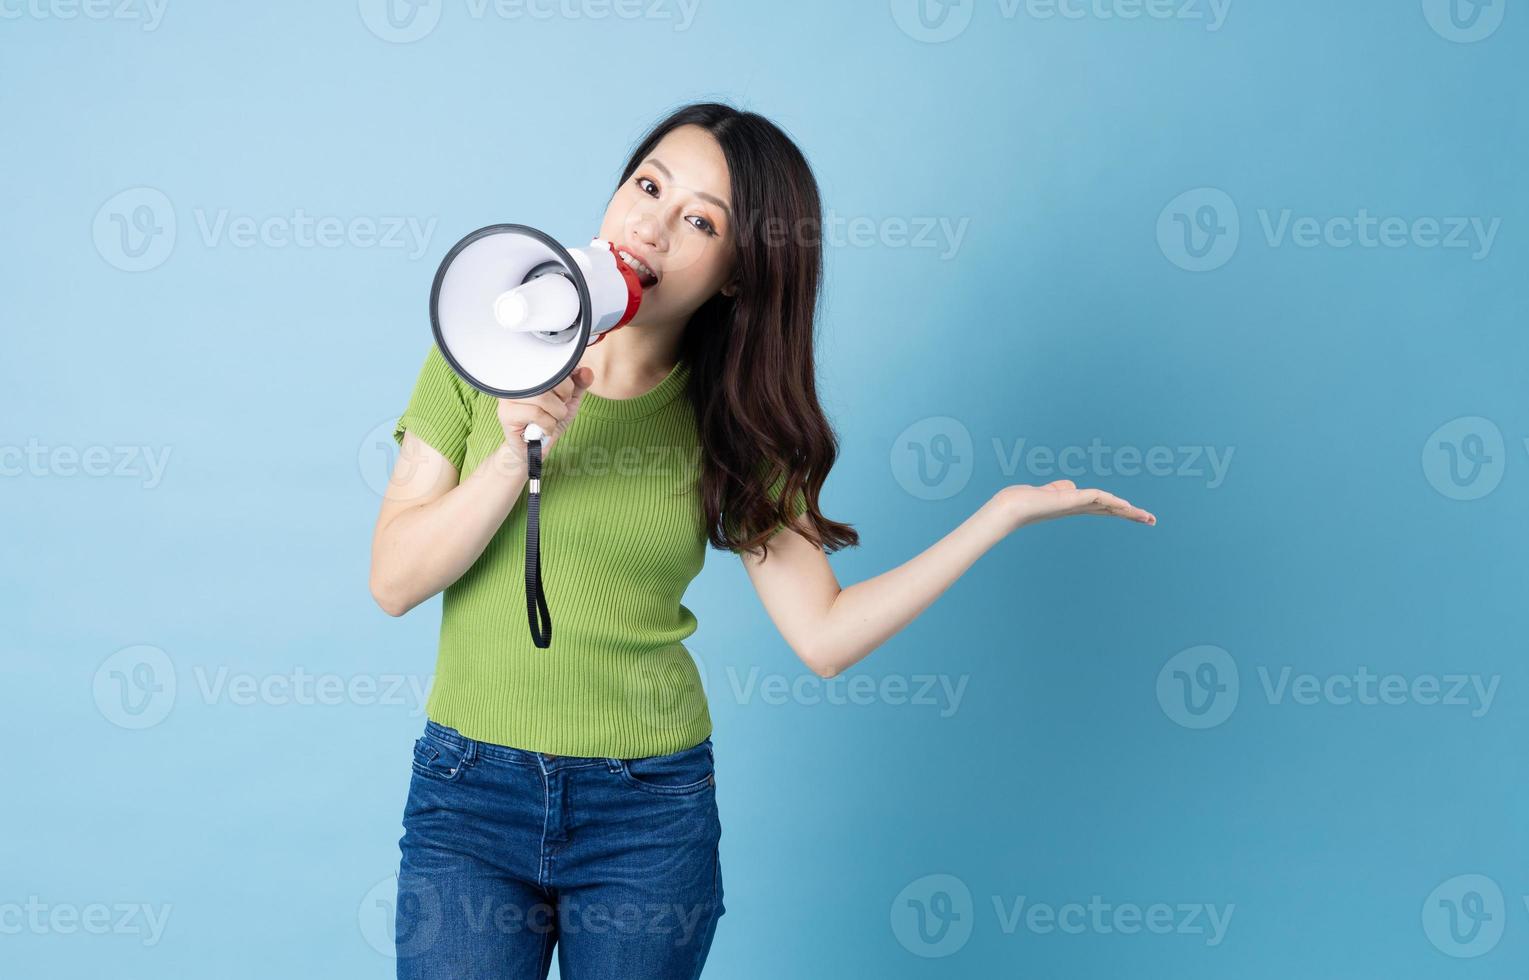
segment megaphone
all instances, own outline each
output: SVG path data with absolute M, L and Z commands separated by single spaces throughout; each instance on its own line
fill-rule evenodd
M 472 387 L 499 398 L 524 399 L 549 391 L 573 372 L 586 349 L 632 319 L 640 306 L 645 278 L 619 255 L 614 244 L 597 237 L 582 248 L 566 248 L 538 229 L 516 224 L 496 224 L 473 231 L 451 248 L 436 273 L 430 296 L 430 318 L 437 347 L 453 370 Z M 552 625 L 541 577 L 539 518 L 544 431 L 533 423 L 525 428 L 529 470 L 525 564 L 528 619 L 534 646 L 544 649 L 550 646 Z

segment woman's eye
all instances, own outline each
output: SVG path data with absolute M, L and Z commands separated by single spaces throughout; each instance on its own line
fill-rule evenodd
M 650 178 L 640 176 L 634 178 L 634 182 L 643 192 L 655 197 L 657 196 L 657 186 Z M 692 216 L 693 220 L 698 223 L 692 225 L 712 237 L 718 236 L 715 228 L 708 219 L 698 216 Z

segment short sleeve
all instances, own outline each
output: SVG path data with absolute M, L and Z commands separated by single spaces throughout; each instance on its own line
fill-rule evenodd
M 460 473 L 465 459 L 467 437 L 470 429 L 471 411 L 467 386 L 452 369 L 436 346 L 432 345 L 420 371 L 411 397 L 404 412 L 395 425 L 394 438 L 401 445 L 405 430 L 410 430 L 444 456 Z

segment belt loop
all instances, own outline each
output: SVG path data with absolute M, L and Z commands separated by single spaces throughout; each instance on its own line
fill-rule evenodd
M 479 742 L 476 740 L 463 735 L 466 747 L 463 758 L 463 765 L 471 765 L 475 763 L 478 757 Z

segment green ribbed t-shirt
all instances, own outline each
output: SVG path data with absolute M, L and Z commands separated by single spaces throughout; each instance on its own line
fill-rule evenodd
M 682 360 L 658 386 L 633 399 L 608 399 L 586 392 L 573 422 L 549 452 L 543 467 L 540 517 L 542 576 L 553 626 L 551 647 L 535 648 L 530 635 L 525 596 L 524 550 L 528 493 L 523 493 L 478 560 L 444 592 L 436 672 L 425 710 L 429 718 L 481 741 L 559 755 L 631 758 L 675 752 L 696 745 L 711 734 L 711 721 L 699 673 L 683 640 L 694 632 L 698 621 L 680 599 L 703 566 L 708 543 L 698 484 L 702 449 L 686 390 L 690 366 Z M 393 437 L 410 430 L 453 463 L 463 481 L 504 441 L 495 399 L 463 382 L 432 345 Z

